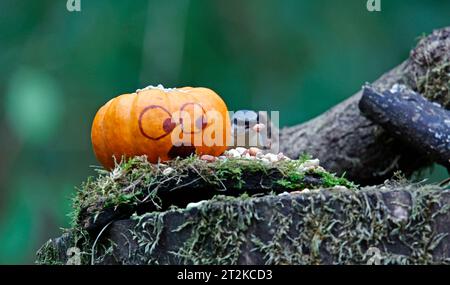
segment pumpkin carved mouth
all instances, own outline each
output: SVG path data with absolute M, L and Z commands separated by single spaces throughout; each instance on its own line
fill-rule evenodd
M 175 157 L 185 158 L 195 153 L 196 149 L 194 146 L 186 146 L 182 145 L 180 146 L 172 146 L 169 151 L 168 154 L 168 156 L 172 159 L 177 158 Z

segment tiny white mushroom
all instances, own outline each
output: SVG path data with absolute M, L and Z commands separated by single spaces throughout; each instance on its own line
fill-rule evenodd
M 348 188 L 344 186 L 338 185 L 335 186 L 331 189 L 338 191 L 343 191 L 348 190 Z
M 203 201 L 189 203 L 186 207 L 186 209 L 198 208 L 202 206 L 202 204 L 206 203 L 207 201 L 205 200 L 201 200 Z
M 167 167 L 169 168 L 164 169 L 162 173 L 163 175 L 167 176 L 174 172 L 174 169 L 171 167 Z
M 320 163 L 319 159 L 314 159 L 310 160 L 307 160 L 301 164 L 298 168 L 298 171 L 303 172 L 311 171 L 312 170 L 317 169 L 320 167 Z M 321 169 L 323 169 L 322 167 Z

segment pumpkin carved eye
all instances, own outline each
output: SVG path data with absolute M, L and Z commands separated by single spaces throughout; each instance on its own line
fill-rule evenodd
M 163 138 L 170 134 L 170 133 L 176 126 L 175 122 L 173 122 L 172 116 L 170 112 L 162 106 L 155 105 L 151 105 L 143 109 L 139 117 L 139 125 L 140 131 L 142 135 L 149 139 L 154 140 L 158 140 Z M 156 121 L 155 118 L 159 118 Z
M 206 128 L 207 124 L 206 116 L 204 115 L 200 116 L 202 117 L 197 118 L 196 123 L 196 128 L 201 130 L 205 128 Z
M 163 128 L 166 133 L 170 133 L 176 126 L 176 124 L 177 123 L 173 122 L 172 118 L 166 118 L 163 123 Z
M 207 122 L 206 113 L 204 109 L 200 104 L 196 103 L 185 103 L 180 109 L 181 113 L 180 124 L 182 127 L 183 133 L 190 134 L 194 134 L 200 132 L 207 127 Z

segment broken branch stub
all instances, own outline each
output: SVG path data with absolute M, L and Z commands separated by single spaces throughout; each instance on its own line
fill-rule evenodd
M 375 90 L 372 86 L 368 85 L 364 87 L 362 99 L 359 104 L 360 109 L 364 115 L 372 121 L 380 125 L 392 135 L 406 144 L 411 146 L 419 152 L 450 169 L 450 111 L 446 110 L 438 104 L 430 102 L 420 95 L 403 85 L 396 85 L 391 89 L 382 92 Z

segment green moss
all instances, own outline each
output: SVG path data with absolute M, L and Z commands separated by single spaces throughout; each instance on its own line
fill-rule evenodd
M 344 179 L 345 173 L 340 177 L 337 177 L 336 175 L 329 173 L 325 171 L 317 171 L 318 174 L 322 177 L 323 185 L 324 187 L 328 187 L 343 186 L 349 188 L 354 189 L 358 186 L 351 182 L 345 178 Z
M 416 80 L 417 91 L 430 100 L 439 103 L 443 106 L 448 109 L 450 108 L 450 62 L 444 62 L 443 64 L 439 64 L 433 65 L 433 62 L 428 67 L 428 71 L 423 75 L 419 76 Z
M 305 188 L 304 183 L 305 173 L 298 170 L 301 164 L 305 162 L 306 160 L 311 159 L 309 155 L 302 155 L 299 160 L 289 161 L 279 166 L 280 171 L 283 173 L 283 178 L 279 179 L 276 183 L 287 189 L 292 190 L 299 190 Z
M 73 254 L 76 250 L 79 258 L 78 260 L 73 259 L 76 265 L 79 261 L 80 264 L 90 264 L 92 242 L 87 232 L 80 227 L 76 227 L 69 230 L 64 230 L 64 234 L 60 238 L 48 240 L 36 253 L 36 264 L 49 265 L 59 265 L 66 264 L 68 259 L 74 256 L 69 256 L 69 254 Z
M 340 191 L 328 192 L 325 198 L 323 191 L 304 195 L 302 199 L 294 199 L 292 195 L 282 199 L 268 196 L 246 200 L 229 197 L 218 197 L 201 205 L 198 214 L 189 217 L 183 224 L 173 231 L 173 235 L 186 231 L 190 233 L 177 251 L 167 252 L 164 258 L 152 253 L 158 250 L 160 233 L 169 227 L 161 217 L 171 213 L 153 213 L 140 217 L 132 235 L 140 241 L 139 246 L 153 250 L 136 249 L 139 254 L 138 263 L 171 263 L 192 264 L 237 264 L 245 262 L 245 256 L 252 255 L 258 251 L 261 255 L 261 263 L 270 264 L 321 264 L 325 263 L 344 264 L 366 264 L 374 261 L 371 251 L 375 249 L 378 253 L 377 261 L 383 264 L 440 264 L 450 262 L 447 258 L 433 257 L 432 252 L 447 235 L 436 234 L 433 229 L 434 219 L 439 215 L 448 214 L 450 207 L 440 203 L 444 189 L 431 185 L 421 186 L 408 184 L 393 189 L 410 193 L 412 201 L 411 206 L 404 205 L 409 211 L 408 219 L 398 220 L 391 212 L 380 194 L 389 192 L 393 184 L 398 185 L 398 181 L 384 186 L 386 190 L 380 190 L 380 187 L 365 188 L 360 191 Z M 255 205 L 271 199 L 278 202 L 270 202 L 271 211 L 263 211 Z M 388 248 L 396 243 L 400 245 L 396 252 Z M 142 225 L 151 223 L 148 228 Z
M 450 58 L 449 51 L 450 47 L 448 39 L 450 38 L 449 29 L 436 30 L 432 35 L 431 35 L 420 40 L 416 48 L 412 51 L 410 63 L 408 67 L 409 72 L 405 74 L 405 81 L 416 91 L 432 101 L 436 102 L 448 109 L 450 108 Z
M 321 168 L 317 168 L 309 170 L 304 172 L 298 170 L 300 166 L 312 157 L 308 155 L 302 155 L 299 160 L 290 161 L 287 163 L 279 166 L 280 171 L 284 174 L 282 179 L 278 180 L 277 183 L 287 189 L 294 190 L 300 190 L 305 188 L 305 174 L 316 174 L 323 179 L 320 187 L 325 188 L 339 186 L 343 186 L 348 188 L 355 189 L 357 188 L 357 185 L 344 178 L 345 174 L 340 177 L 338 177 L 334 174 L 328 172 Z
M 447 262 L 447 260 L 433 260 L 432 251 L 444 236 L 433 233 L 433 220 L 430 214 L 432 209 L 439 204 L 439 197 L 443 190 L 435 186 L 403 186 L 403 190 L 409 191 L 412 195 L 412 206 L 410 215 L 407 220 L 397 220 L 393 217 L 383 199 L 374 199 L 374 192 L 387 192 L 373 188 L 361 191 L 356 195 L 350 195 L 344 192 L 337 192 L 324 203 L 316 203 L 322 199 L 311 199 L 307 206 L 293 201 L 292 206 L 300 217 L 298 224 L 293 221 L 292 217 L 282 215 L 277 218 L 282 227 L 268 243 L 256 243 L 259 249 L 266 254 L 267 263 L 319 264 L 324 262 L 325 252 L 334 258 L 334 263 L 341 264 L 366 264 L 371 257 L 367 253 L 369 247 L 380 248 L 380 263 L 389 264 L 425 264 Z M 388 245 L 400 241 L 405 245 L 405 253 L 394 254 L 386 249 Z M 292 227 L 301 228 L 300 236 L 291 237 L 287 229 Z M 443 207 L 435 215 L 448 213 L 448 207 Z M 330 205 L 338 205 L 341 206 L 337 208 Z
M 246 242 L 245 234 L 252 223 L 259 218 L 256 213 L 252 200 L 228 199 L 225 197 L 219 197 L 215 199 L 215 203 L 208 203 L 200 208 L 199 219 L 197 222 L 189 221 L 184 225 L 180 229 L 187 225 L 192 226 L 193 224 L 192 234 L 178 251 L 172 253 L 181 259 L 183 263 L 190 264 L 215 264 L 219 265 L 236 264 L 240 258 L 242 245 Z
M 73 210 L 71 214 L 72 225 L 76 227 L 80 217 L 80 213 L 83 209 L 89 216 L 96 217 L 104 208 L 116 208 L 122 205 L 136 206 L 144 201 L 152 201 L 158 209 L 161 204 L 156 191 L 164 185 L 171 185 L 175 188 L 186 186 L 198 180 L 212 188 L 226 190 L 225 184 L 232 184 L 234 188 L 241 189 L 246 181 L 242 178 L 246 175 L 258 174 L 268 177 L 275 171 L 281 173 L 281 177 L 273 182 L 288 190 L 300 190 L 305 188 L 304 180 L 306 176 L 304 172 L 299 171 L 299 166 L 309 158 L 306 154 L 299 160 L 286 160 L 270 164 L 264 163 L 259 160 L 252 160 L 237 158 L 231 158 L 210 163 L 200 160 L 197 156 L 192 156 L 186 159 L 178 159 L 166 163 L 150 164 L 145 157 L 137 157 L 118 163 L 111 173 L 102 169 L 97 169 L 99 175 L 95 178 L 90 177 L 81 187 L 73 200 Z M 317 175 L 323 177 L 324 186 L 329 187 L 340 185 L 348 187 L 354 187 L 347 179 L 336 177 L 332 174 L 323 171 Z M 186 179 L 192 176 L 193 172 L 197 179 Z
M 122 205 L 136 205 L 145 200 L 151 200 L 156 205 L 160 204 L 156 189 L 165 183 L 174 182 L 174 187 L 179 187 L 184 179 L 194 172 L 211 187 L 222 188 L 225 182 L 232 181 L 237 188 L 243 187 L 243 176 L 257 174 L 270 175 L 275 169 L 282 177 L 274 182 L 288 190 L 299 190 L 304 189 L 305 172 L 299 171 L 299 166 L 311 157 L 305 155 L 299 160 L 291 160 L 268 164 L 256 160 L 238 159 L 229 159 L 212 163 L 207 163 L 193 156 L 186 159 L 179 159 L 167 163 L 151 164 L 142 156 L 118 163 L 112 172 L 99 169 L 97 178 L 90 177 L 81 186 L 73 200 L 72 224 L 70 245 L 80 248 L 82 264 L 100 263 L 111 257 L 115 247 L 114 243 L 103 240 L 102 233 L 92 237 L 85 231 L 79 219 L 81 210 L 85 209 L 87 213 L 95 217 L 104 209 L 110 207 L 116 208 Z M 243 240 L 239 240 L 257 217 L 253 212 L 253 194 L 244 192 L 239 198 L 217 196 L 200 208 L 202 219 L 196 225 L 193 235 L 181 249 L 170 254 L 187 263 L 216 263 L 221 264 L 236 263 Z M 150 257 L 158 242 L 159 232 L 162 228 L 162 213 L 154 212 L 139 217 L 138 226 L 133 237 L 143 249 L 142 259 Z M 307 175 L 315 175 L 323 180 L 323 186 L 329 187 L 340 185 L 351 188 L 355 186 L 345 179 L 323 171 L 310 170 Z M 48 244 L 41 249 L 38 258 L 39 263 L 47 264 L 59 260 L 52 250 L 55 244 Z M 152 229 L 149 233 L 137 230 L 144 223 Z M 204 243 L 209 235 L 214 235 L 218 238 L 212 240 L 206 248 Z M 158 259 L 149 258 L 146 263 L 158 263 Z M 267 195 L 273 195 L 271 189 L 267 189 Z M 169 211 L 184 211 L 172 207 Z M 187 223 L 178 230 L 191 226 Z
M 310 154 L 306 153 L 302 153 L 299 157 L 298 159 L 299 163 L 303 163 L 307 161 L 308 160 L 314 159 L 313 158 Z
M 54 242 L 54 241 L 50 239 L 37 251 L 36 256 L 36 261 L 35 263 L 39 265 L 62 265 L 64 264 L 59 255 L 59 250 L 55 247 Z
M 201 204 L 195 209 L 175 209 L 164 212 L 154 212 L 130 218 L 135 222 L 135 226 L 122 234 L 127 237 L 128 243 L 121 246 L 126 248 L 130 244 L 136 245 L 120 260 L 116 260 L 115 246 L 111 241 L 103 240 L 96 245 L 95 263 L 113 260 L 118 263 L 145 264 L 235 264 L 244 263 L 248 255 L 260 255 L 260 263 L 271 264 L 366 264 L 372 262 L 373 255 L 370 250 L 376 249 L 378 253 L 378 261 L 383 264 L 441 264 L 450 262 L 446 257 L 433 256 L 433 252 L 442 242 L 446 235 L 436 233 L 434 224 L 438 216 L 449 214 L 450 206 L 442 203 L 442 195 L 447 195 L 449 190 L 433 185 L 425 185 L 407 184 L 401 180 L 390 182 L 383 186 L 362 188 L 358 191 L 330 191 L 318 190 L 307 194 L 255 197 L 244 196 L 238 197 L 217 196 L 211 200 Z M 383 195 L 388 194 L 393 190 L 397 193 L 406 193 L 411 200 L 408 204 L 397 204 L 408 211 L 407 219 L 398 219 L 390 210 Z M 57 251 L 44 245 L 42 263 L 58 263 Z M 172 245 L 176 250 L 164 251 L 167 246 L 167 235 L 179 236 Z M 90 241 L 82 246 L 83 252 L 88 252 L 92 247 L 94 237 Z M 392 244 L 397 244 L 397 250 L 392 250 Z M 173 215 L 185 218 L 175 218 L 166 219 Z M 171 224 L 178 219 L 179 225 Z
M 218 179 L 222 180 L 227 178 L 233 180 L 236 184 L 239 189 L 241 188 L 244 182 L 242 179 L 243 172 L 242 168 L 237 165 L 239 164 L 235 161 L 230 162 L 225 162 L 218 165 L 216 172 Z M 252 168 L 249 169 L 252 170 Z
M 97 254 L 91 247 L 96 238 L 89 236 L 80 223 L 80 214 L 83 209 L 89 215 L 96 218 L 102 210 L 109 208 L 116 208 L 122 205 L 136 205 L 145 200 L 151 200 L 157 207 L 161 203 L 156 194 L 156 189 L 162 184 L 176 182 L 174 187 L 179 187 L 182 180 L 188 176 L 190 172 L 194 172 L 210 186 L 220 189 L 224 187 L 224 182 L 232 182 L 238 190 L 244 183 L 243 176 L 257 173 L 268 176 L 275 170 L 281 173 L 281 178 L 273 182 L 289 190 L 300 190 L 304 188 L 305 173 L 298 171 L 299 165 L 312 157 L 304 154 L 299 160 L 283 161 L 271 164 L 262 163 L 261 161 L 236 158 L 207 163 L 194 156 L 184 159 L 179 159 L 165 163 L 153 164 L 148 163 L 145 157 L 137 157 L 119 162 L 111 172 L 103 169 L 96 169 L 98 176 L 88 178 L 77 191 L 73 199 L 73 210 L 69 214 L 72 227 L 71 231 L 73 239 L 69 244 L 83 249 L 81 253 L 83 264 L 87 264 L 101 260 L 102 252 L 110 252 L 114 245 L 98 248 Z M 38 262 L 47 264 L 56 259 L 51 250 L 50 244 L 46 244 L 39 252 Z M 243 193 L 239 199 L 245 201 L 251 199 L 252 193 Z M 180 256 L 185 255 L 187 251 L 179 252 Z M 191 247 L 195 248 L 197 243 L 193 242 Z M 329 174 L 328 178 L 333 179 L 334 175 Z M 205 228 L 208 221 L 204 221 Z M 269 188 L 266 193 L 271 193 Z M 340 181 L 334 181 L 335 185 Z

